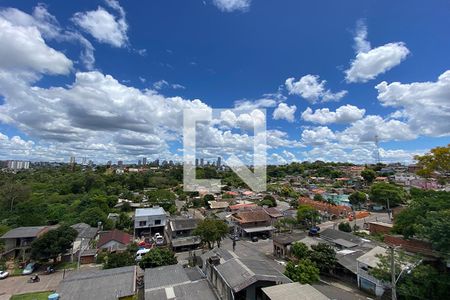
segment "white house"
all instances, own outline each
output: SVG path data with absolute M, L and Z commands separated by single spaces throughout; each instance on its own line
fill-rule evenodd
M 379 297 L 383 295 L 384 291 L 390 287 L 386 282 L 381 281 L 369 274 L 370 269 L 375 268 L 379 261 L 378 255 L 387 255 L 387 249 L 378 246 L 361 256 L 357 258 L 357 273 L 358 287 Z
M 135 214 L 135 218 L 134 222 L 135 232 L 136 237 L 145 236 L 152 236 L 156 233 L 164 234 L 164 229 L 166 225 L 167 219 L 167 215 L 164 209 L 158 206 L 151 207 L 153 208 L 148 208 L 136 209 Z

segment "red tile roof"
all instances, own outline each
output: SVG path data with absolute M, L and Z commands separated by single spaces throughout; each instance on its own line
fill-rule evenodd
M 99 235 L 99 239 L 97 243 L 97 248 L 98 248 L 111 241 L 115 241 L 120 243 L 124 245 L 129 245 L 132 241 L 132 236 L 129 234 L 119 230 L 115 229 L 114 230 L 101 232 Z
M 333 214 L 337 216 L 342 215 L 347 216 L 348 213 L 351 212 L 351 208 L 347 206 L 339 205 L 335 205 L 328 203 L 319 201 L 315 201 L 305 197 L 301 197 L 299 200 L 299 204 L 306 204 L 311 206 L 318 210 L 332 214 Z
M 230 210 L 236 210 L 244 208 L 249 208 L 258 206 L 254 203 L 247 203 L 245 204 L 237 204 L 229 206 Z

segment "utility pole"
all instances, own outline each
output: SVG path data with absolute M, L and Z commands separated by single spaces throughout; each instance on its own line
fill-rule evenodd
M 394 248 L 393 246 L 389 246 L 390 251 L 391 255 L 391 282 L 392 288 L 391 286 L 392 292 L 392 300 L 397 300 L 396 293 L 396 284 L 395 267 L 395 257 Z

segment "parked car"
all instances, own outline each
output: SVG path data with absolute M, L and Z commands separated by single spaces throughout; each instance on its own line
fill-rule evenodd
M 317 236 L 319 235 L 320 227 L 316 226 L 312 227 L 309 230 L 308 235 L 311 236 Z
M 142 260 L 142 256 L 143 256 L 151 250 L 152 249 L 141 249 L 137 251 L 135 260 L 138 262 L 141 260 Z
M 258 242 L 258 237 L 256 236 L 254 236 L 251 238 L 252 242 Z
M 164 238 L 161 234 L 157 233 L 156 233 L 153 239 L 157 246 L 158 245 L 163 245 L 164 243 Z
M 5 271 L 1 271 L 0 269 L 0 279 L 4 279 L 9 276 L 9 272 Z
M 27 264 L 25 268 L 23 269 L 22 274 L 23 275 L 27 275 L 31 274 L 38 268 L 38 264 L 34 262 L 30 262 L 32 263 Z

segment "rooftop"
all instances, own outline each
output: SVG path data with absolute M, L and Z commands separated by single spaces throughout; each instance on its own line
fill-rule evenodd
M 104 245 L 110 241 L 115 241 L 125 245 L 128 245 L 132 240 L 132 236 L 129 234 L 125 232 L 115 229 L 114 230 L 101 232 L 99 234 L 99 239 L 97 243 L 98 248 Z
M 177 218 L 176 219 L 172 219 L 170 220 L 170 224 L 172 231 L 187 230 L 196 228 L 199 222 L 199 219 Z
M 377 246 L 368 252 L 358 258 L 357 257 L 357 261 L 371 267 L 376 267 L 379 261 L 378 255 L 382 255 L 386 254 L 387 250 L 383 247 Z
M 312 299 L 317 300 L 328 300 L 330 299 L 309 284 L 301 284 L 297 282 L 289 283 L 262 288 L 263 291 L 270 300 L 308 300 Z
M 136 209 L 135 213 L 135 217 L 152 216 L 166 215 L 166 214 L 165 210 L 161 207 L 155 207 L 157 206 L 150 208 L 144 208 Z
M 173 265 L 154 268 L 145 270 L 145 300 L 154 300 L 152 299 L 165 300 L 169 299 L 186 300 L 194 299 L 199 300 L 212 300 L 217 299 L 210 285 L 198 268 L 184 268 L 180 265 Z
M 238 292 L 258 281 L 266 281 L 288 283 L 292 281 L 277 270 L 268 265 L 265 261 L 257 260 L 253 259 L 233 258 L 215 267 L 220 274 L 234 292 Z
M 89 225 L 85 223 L 78 223 L 71 226 L 74 229 L 78 232 L 78 238 L 81 238 L 92 239 L 96 236 L 98 232 L 98 228 L 94 227 L 92 227 Z
M 36 237 L 40 234 L 44 232 L 48 229 L 48 226 L 36 226 L 32 227 L 21 227 L 15 228 L 9 231 L 2 236 L 0 238 L 3 239 L 24 238 L 29 238 Z
M 105 300 L 116 299 L 120 297 L 130 296 L 135 294 L 136 268 L 135 266 L 130 266 L 128 267 L 116 268 L 104 270 L 100 270 L 95 268 L 83 269 L 76 272 L 69 273 L 65 279 L 60 283 L 57 290 L 62 299 L 68 300 L 91 299 Z
M 271 221 L 269 216 L 264 210 L 260 209 L 257 210 L 241 211 L 234 214 L 233 217 L 238 221 L 241 223 L 266 222 Z

